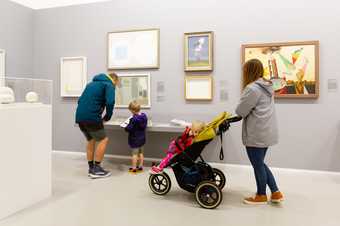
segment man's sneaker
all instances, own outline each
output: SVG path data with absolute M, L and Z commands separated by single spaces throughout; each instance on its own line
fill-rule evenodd
M 152 167 L 149 172 L 151 174 L 158 174 L 162 173 L 163 170 L 156 166 L 152 166 Z
M 99 178 L 103 178 L 111 176 L 111 172 L 105 170 L 99 165 L 94 165 L 94 167 L 90 169 L 89 170 L 89 177 L 91 177 L 93 179 Z
M 283 194 L 279 191 L 272 193 L 271 198 L 271 202 L 274 203 L 279 203 L 283 201 L 284 199 Z
M 129 172 L 128 170 L 129 173 L 134 173 L 132 174 L 137 173 L 137 168 L 129 168 Z
M 266 195 L 257 195 L 254 197 L 245 198 L 244 201 L 245 204 L 254 205 L 256 205 L 267 204 L 268 200 Z
M 143 172 L 143 167 L 141 166 L 139 167 L 137 167 L 137 172 L 139 172 L 139 173 Z

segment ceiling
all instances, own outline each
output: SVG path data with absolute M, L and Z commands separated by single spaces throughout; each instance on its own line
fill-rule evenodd
M 75 5 L 91 3 L 96 2 L 111 1 L 109 0 L 10 0 L 12 1 L 20 4 L 33 9 L 38 9 L 51 8 L 64 6 Z

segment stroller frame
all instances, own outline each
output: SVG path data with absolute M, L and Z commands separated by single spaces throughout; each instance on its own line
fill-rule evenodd
M 204 160 L 201 154 L 204 149 L 213 139 L 213 138 L 201 141 L 195 142 L 181 153 L 174 156 L 166 167 L 171 167 L 175 175 L 179 187 L 187 191 L 195 194 L 196 201 L 202 208 L 213 209 L 220 205 L 223 199 L 222 190 L 226 183 L 226 178 L 224 174 L 221 170 L 212 167 L 206 162 Z M 150 175 L 149 182 L 150 189 L 157 195 L 165 195 L 171 190 L 171 181 L 169 175 L 163 171 L 162 173 Z M 222 140 L 222 136 L 229 128 L 231 123 L 242 120 L 240 117 L 233 117 L 225 120 L 219 124 L 216 135 L 220 135 Z M 220 160 L 222 160 L 223 156 L 223 149 L 221 148 Z

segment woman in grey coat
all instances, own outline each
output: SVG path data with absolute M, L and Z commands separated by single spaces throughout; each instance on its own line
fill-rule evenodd
M 239 103 L 236 110 L 236 113 L 243 118 L 242 135 L 243 144 L 245 145 L 249 159 L 254 169 L 255 176 L 257 187 L 257 192 L 255 197 L 244 198 L 244 202 L 248 204 L 264 204 L 268 202 L 266 191 L 267 184 L 272 192 L 271 201 L 277 203 L 283 201 L 283 195 L 279 190 L 272 172 L 264 162 L 266 153 L 269 147 L 278 143 L 278 135 L 274 99 L 274 93 L 271 82 L 263 78 L 263 73 L 264 71 L 262 63 L 257 59 L 253 59 L 246 62 L 243 67 L 243 75 L 244 89 Z

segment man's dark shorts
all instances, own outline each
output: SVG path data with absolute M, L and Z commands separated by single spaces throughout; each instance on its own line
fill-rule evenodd
M 82 132 L 88 141 L 92 140 L 93 139 L 98 142 L 106 138 L 106 133 L 104 129 L 103 123 L 87 122 L 80 122 L 79 125 L 79 127 Z

